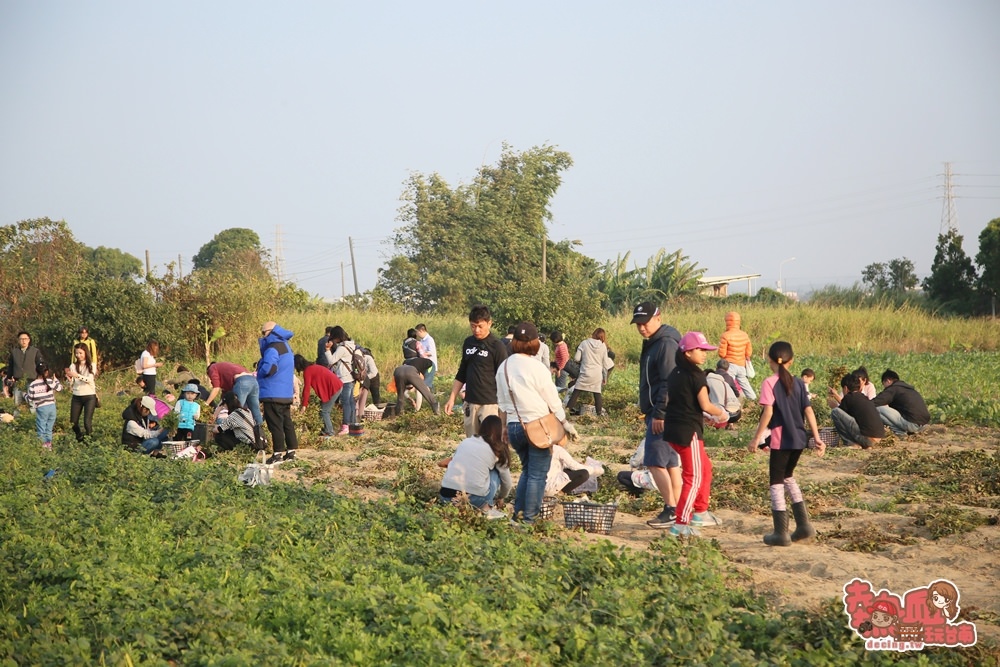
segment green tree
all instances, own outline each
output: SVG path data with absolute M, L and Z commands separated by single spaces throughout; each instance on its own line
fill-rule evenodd
M 906 258 L 897 258 L 885 263 L 873 263 L 866 266 L 862 273 L 862 281 L 872 291 L 876 293 L 893 292 L 903 292 L 911 290 L 917 286 L 918 282 L 913 262 Z
M 570 243 L 555 243 L 547 241 L 546 224 L 551 218 L 550 203 L 561 181 L 561 172 L 573 164 L 569 154 L 545 145 L 518 153 L 505 144 L 497 165 L 481 167 L 473 183 L 452 188 L 438 175 L 413 174 L 407 183 L 398 220 L 403 225 L 395 231 L 392 241 L 394 253 L 379 277 L 378 286 L 403 306 L 418 311 L 434 309 L 460 313 L 485 294 L 491 295 L 511 284 L 527 284 L 542 274 L 543 241 L 547 252 L 546 274 L 581 277 L 592 271 L 594 265 L 573 250 Z M 562 289 L 589 289 L 569 280 L 554 281 Z
M 665 249 L 661 249 L 650 257 L 644 267 L 627 268 L 628 253 L 606 263 L 597 274 L 597 287 L 604 296 L 601 306 L 612 314 L 627 312 L 638 302 L 648 300 L 660 303 L 679 296 L 697 294 L 698 282 L 706 270 L 699 268 L 680 249 L 668 254 Z
M 92 264 L 98 267 L 101 275 L 112 277 L 133 277 L 137 278 L 143 276 L 143 264 L 139 258 L 115 248 L 108 248 L 103 245 L 96 248 L 87 248 L 84 254 L 86 259 Z
M 994 297 L 1000 294 L 1000 218 L 995 218 L 988 223 L 979 235 L 979 251 L 976 256 L 976 261 L 980 269 L 980 285 L 983 291 Z
M 922 284 L 929 297 L 944 310 L 956 313 L 970 313 L 976 301 L 975 288 L 977 276 L 972 260 L 968 257 L 962 247 L 963 237 L 954 230 L 949 230 L 946 234 L 939 234 L 935 256 L 929 276 L 924 279 Z
M 257 254 L 263 259 L 267 259 L 267 251 L 261 245 L 259 237 L 253 230 L 245 228 L 230 228 L 220 232 L 210 241 L 201 247 L 199 251 L 193 258 L 193 269 L 209 268 L 229 252 L 251 251 Z

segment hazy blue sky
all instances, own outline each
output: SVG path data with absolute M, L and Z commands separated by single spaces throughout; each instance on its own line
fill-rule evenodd
M 1000 1 L 688 2 L 105 2 L 0 1 L 0 225 L 42 216 L 65 220 L 84 244 L 118 247 L 141 258 L 147 249 L 159 271 L 181 254 L 186 270 L 199 247 L 227 227 L 250 227 L 273 249 L 280 224 L 285 272 L 313 294 L 340 296 L 342 261 L 351 287 L 347 237 L 354 237 L 360 288 L 371 288 L 388 251 L 404 181 L 411 172 L 439 172 L 451 185 L 471 181 L 480 163 L 496 161 L 504 140 L 520 151 L 546 142 L 569 152 L 575 161 L 553 203 L 552 238 L 582 240 L 581 252 L 602 261 L 630 251 L 641 264 L 660 247 L 685 253 L 712 275 L 760 271 L 760 285 L 774 285 L 780 270 L 790 291 L 854 282 L 868 263 L 908 256 L 922 278 L 929 271 L 942 218 L 943 162 L 952 161 L 959 224 L 969 256 L 976 256 L 981 228 L 1000 213 Z

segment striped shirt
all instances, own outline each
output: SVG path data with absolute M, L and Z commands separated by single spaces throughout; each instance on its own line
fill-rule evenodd
M 55 403 L 54 391 L 62 391 L 62 386 L 57 378 L 49 378 L 48 383 L 43 379 L 39 378 L 30 383 L 26 395 L 26 399 L 30 406 L 37 408 L 53 404 Z
M 253 418 L 248 409 L 240 407 L 231 412 L 224 418 L 216 422 L 220 431 L 232 431 L 240 442 L 247 444 L 253 443 L 255 439 L 253 428 L 254 424 Z

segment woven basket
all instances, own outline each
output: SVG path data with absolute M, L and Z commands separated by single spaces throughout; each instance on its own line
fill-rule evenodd
M 543 499 L 539 516 L 540 519 L 550 521 L 554 518 L 554 511 L 557 504 L 557 499 L 552 496 L 545 496 Z
M 381 421 L 382 419 L 385 408 L 379 408 L 373 405 L 365 408 L 363 415 L 363 420 L 367 422 Z
M 580 416 L 596 416 L 596 407 L 588 404 L 584 404 L 579 406 Z
M 580 503 L 564 502 L 563 507 L 566 527 L 570 529 L 582 527 L 586 532 L 597 533 L 606 535 L 610 533 L 617 509 L 617 504 L 600 504 L 585 502 Z
M 198 441 L 188 440 L 182 440 L 178 441 L 164 441 L 162 448 L 163 453 L 171 457 L 174 457 L 191 444 L 199 444 Z
M 823 427 L 819 429 L 820 438 L 827 447 L 833 447 L 839 445 L 839 437 L 834 427 Z M 810 436 L 807 442 L 807 448 L 814 448 L 816 445 L 815 439 Z

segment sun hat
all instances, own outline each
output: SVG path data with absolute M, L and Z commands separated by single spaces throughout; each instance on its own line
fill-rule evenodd
M 695 331 L 691 331 L 684 334 L 680 341 L 679 346 L 680 350 L 685 352 L 697 349 L 706 350 L 717 350 L 717 346 L 709 344 L 703 333 Z
M 192 383 L 188 383 L 182 387 L 181 391 L 184 393 L 190 392 L 197 393 L 201 393 L 197 385 Z
M 141 399 L 141 406 L 146 408 L 152 412 L 155 411 L 156 403 L 154 399 L 150 396 L 143 396 Z

